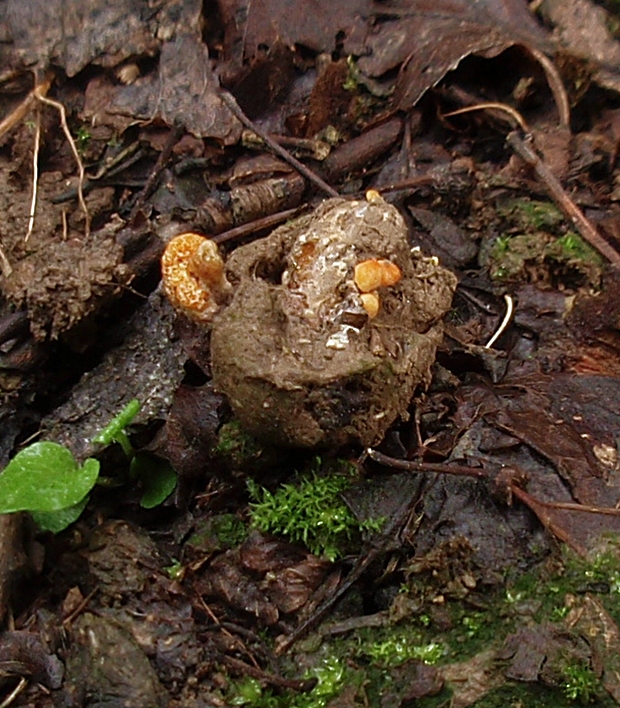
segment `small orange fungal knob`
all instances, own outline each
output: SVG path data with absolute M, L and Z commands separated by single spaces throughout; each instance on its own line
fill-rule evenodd
M 383 198 L 380 193 L 380 192 L 374 189 L 368 189 L 365 194 L 365 197 L 368 202 L 384 202 Z
M 212 318 L 231 286 L 226 279 L 224 271 L 224 263 L 214 241 L 192 232 L 179 235 L 170 240 L 166 247 L 161 259 L 163 289 L 172 305 L 189 317 L 200 322 L 209 322 Z
M 397 265 L 388 260 L 382 259 L 369 259 L 356 264 L 354 271 L 354 281 L 361 293 L 368 293 L 373 291 L 380 287 L 390 286 L 396 284 L 401 278 L 401 270 Z
M 378 294 L 375 292 L 368 293 L 363 293 L 360 295 L 360 299 L 365 310 L 369 318 L 373 318 L 378 314 L 380 307 L 380 300 Z

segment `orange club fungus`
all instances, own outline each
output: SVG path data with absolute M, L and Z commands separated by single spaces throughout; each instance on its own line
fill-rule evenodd
M 161 259 L 163 289 L 171 304 L 191 319 L 205 323 L 210 322 L 213 316 L 232 288 L 225 277 L 224 263 L 215 242 L 197 233 L 187 232 L 172 238 L 167 245 Z

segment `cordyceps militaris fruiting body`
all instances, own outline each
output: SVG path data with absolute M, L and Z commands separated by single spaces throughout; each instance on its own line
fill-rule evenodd
M 248 432 L 268 442 L 295 447 L 337 447 L 349 443 L 376 444 L 398 416 L 405 418 L 416 388 L 427 386 L 437 346 L 443 334 L 441 319 L 448 310 L 457 281 L 454 275 L 410 246 L 405 224 L 397 209 L 377 197 L 364 201 L 326 200 L 312 213 L 278 228 L 269 236 L 236 249 L 226 261 L 226 271 L 208 275 L 206 286 L 194 267 L 189 272 L 201 287 L 215 288 L 211 303 L 228 300 L 222 308 L 207 306 L 208 314 L 196 318 L 191 307 L 179 301 L 181 290 L 169 287 L 163 265 L 164 288 L 175 306 L 201 322 L 212 319 L 211 349 L 214 384 L 227 396 L 235 413 Z

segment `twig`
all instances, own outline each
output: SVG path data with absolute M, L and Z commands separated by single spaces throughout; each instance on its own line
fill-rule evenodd
M 272 214 L 242 225 L 232 228 L 213 237 L 214 241 L 219 244 L 235 239 L 244 237 L 261 230 L 273 227 L 295 216 L 300 212 L 300 208 L 297 207 Z
M 376 190 L 381 194 L 389 192 L 411 189 L 416 189 L 423 186 L 436 184 L 436 178 L 432 175 L 426 174 L 417 176 L 395 183 L 383 186 L 377 186 Z
M 529 128 L 523 116 L 514 108 L 507 104 L 496 102 L 486 102 L 463 107 L 442 115 L 443 118 L 450 117 L 480 110 L 493 110 L 502 112 L 508 115 L 524 132 L 528 132 Z
M 557 179 L 533 149 L 531 135 L 525 141 L 520 138 L 516 131 L 512 131 L 507 137 L 507 141 L 514 151 L 528 166 L 532 168 L 544 187 L 560 209 L 575 226 L 583 238 L 611 262 L 616 268 L 620 268 L 620 254 L 601 236 L 579 208 L 570 198 Z
M 310 691 L 317 685 L 317 678 L 303 679 L 288 679 L 279 675 L 270 673 L 248 664 L 243 661 L 228 655 L 221 656 L 220 661 L 234 670 L 239 672 L 244 676 L 248 676 L 263 681 L 268 684 L 278 687 L 305 693 Z
M 22 122 L 30 110 L 35 100 L 41 100 L 48 91 L 51 85 L 51 77 L 48 75 L 38 84 L 32 90 L 20 104 L 7 116 L 0 123 L 0 137 Z M 25 239 L 27 241 L 32 232 L 34 225 L 34 215 L 36 206 L 38 183 L 38 159 L 40 147 L 40 138 L 41 130 L 39 111 L 37 115 L 33 163 L 33 190 L 29 217 L 28 230 Z M 0 259 L 3 275 L 9 275 L 12 269 L 3 251 L 0 250 Z
M 46 97 L 39 87 L 35 87 L 34 92 L 35 97 L 40 101 L 55 108 L 59 113 L 63 131 L 68 141 L 77 164 L 79 173 L 78 184 L 78 201 L 85 218 L 85 235 L 87 238 L 90 234 L 90 216 L 85 201 L 83 191 L 83 187 L 85 176 L 85 170 L 74 140 L 69 129 L 66 117 L 66 112 L 63 104 L 59 102 Z
M 620 516 L 620 508 L 603 507 L 566 502 L 555 502 L 543 501 L 531 495 L 514 481 L 509 481 L 508 486 L 509 492 L 532 510 L 547 529 L 561 540 L 569 544 L 579 552 L 584 553 L 566 530 L 554 523 L 553 518 L 543 509 L 554 509 L 585 513 L 615 516 Z M 481 469 L 453 466 L 449 464 L 443 465 L 395 459 L 369 448 L 365 451 L 370 458 L 382 464 L 395 468 L 413 471 L 423 470 L 433 472 L 481 477 L 487 477 L 486 472 Z
M 41 111 L 39 105 L 36 112 L 35 131 L 35 138 L 33 152 L 33 175 L 32 194 L 27 233 L 23 242 L 27 243 L 34 229 L 35 218 L 38 190 L 39 168 L 38 164 L 39 160 L 41 129 Z
M 200 593 L 194 588 L 196 593 L 196 597 L 201 607 L 206 613 L 214 623 L 215 625 L 220 626 L 220 622 L 216 615 L 213 612 Z M 221 628 L 221 631 L 228 636 L 231 637 L 233 636 L 229 631 L 224 628 Z
M 0 708 L 8 708 L 26 687 L 28 683 L 27 678 L 21 677 L 20 681 L 14 689 L 7 696 L 0 704 Z
M 485 470 L 461 465 L 434 463 L 429 463 L 413 460 L 405 460 L 390 457 L 371 448 L 367 448 L 366 453 L 369 458 L 382 465 L 396 469 L 411 471 L 424 471 L 481 478 L 485 478 L 488 476 Z
M 274 670 L 274 658 L 271 650 L 263 638 L 253 631 L 247 628 L 230 621 L 223 621 L 218 625 L 213 625 L 212 629 L 220 631 L 227 630 L 227 636 L 233 636 L 237 635 L 250 642 L 257 645 L 254 650 L 262 656 L 260 657 L 269 663 L 271 670 Z M 204 628 L 209 631 L 209 626 Z
M 540 505 L 550 509 L 554 509 L 594 514 L 599 514 L 613 516 L 620 516 L 620 509 L 613 507 L 604 507 L 566 502 L 552 502 L 544 501 L 534 497 L 517 485 L 510 483 L 510 490 L 513 494 L 527 505 L 530 506 Z
M 99 167 L 98 171 L 94 176 L 86 175 L 85 180 L 82 186 L 84 196 L 88 194 L 92 189 L 103 184 L 108 184 L 111 178 L 129 168 L 142 158 L 147 152 L 140 147 L 139 141 L 136 141 L 128 146 L 107 163 Z M 51 203 L 56 204 L 74 200 L 78 195 L 77 187 L 71 187 L 64 192 L 51 198 Z
M 331 197 L 340 197 L 339 193 L 322 179 L 315 173 L 300 162 L 285 149 L 272 139 L 269 135 L 254 124 L 242 111 L 234 97 L 226 91 L 222 90 L 220 95 L 223 101 L 235 116 L 242 124 L 256 133 L 270 148 L 273 151 L 289 164 L 295 168 L 300 174 L 317 186 Z
M 38 90 L 44 94 L 49 90 L 51 83 L 50 78 L 46 77 L 38 86 L 34 88 L 14 110 L 0 122 L 0 137 L 1 137 L 22 121 L 28 113 L 36 98 L 35 93 Z
M 71 624 L 75 618 L 83 612 L 97 592 L 99 588 L 95 587 L 82 599 L 80 603 L 63 618 L 62 622 L 62 626 L 65 627 Z
M 491 348 L 503 333 L 507 327 L 511 320 L 514 308 L 513 300 L 511 296 L 505 293 L 504 298 L 506 305 L 506 313 L 499 327 L 492 337 L 489 340 L 485 346 L 485 348 Z
M 330 153 L 331 149 L 331 145 L 324 141 L 314 138 L 298 138 L 290 136 L 278 134 L 272 134 L 273 140 L 283 147 L 292 148 L 298 151 L 303 151 L 316 160 L 323 161 Z M 264 150 L 264 143 L 260 137 L 250 129 L 247 129 L 242 132 L 241 141 L 243 146 L 249 149 L 260 149 Z
M 68 227 L 67 212 L 65 207 L 63 207 L 62 210 L 62 222 L 63 232 L 62 241 L 66 241 L 68 237 Z
M 523 49 L 536 59 L 541 66 L 544 72 L 558 111 L 560 126 L 566 128 L 570 126 L 570 105 L 567 93 L 564 86 L 560 75 L 554 63 L 542 52 L 531 45 L 523 44 Z

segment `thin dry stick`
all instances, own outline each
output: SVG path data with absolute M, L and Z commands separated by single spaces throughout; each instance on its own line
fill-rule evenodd
M 23 691 L 26 687 L 28 683 L 27 679 L 22 677 L 17 685 L 0 704 L 0 708 L 8 708 Z
M 570 104 L 568 96 L 559 73 L 553 62 L 542 52 L 532 46 L 523 45 L 524 50 L 537 60 L 543 69 L 557 108 L 561 127 L 567 128 L 570 124 Z
M 66 117 L 66 112 L 63 104 L 57 101 L 48 98 L 36 87 L 34 91 L 35 97 L 40 101 L 55 108 L 59 113 L 61 121 L 61 126 L 70 146 L 78 167 L 79 176 L 78 181 L 78 199 L 80 206 L 85 218 L 85 237 L 90 236 L 90 216 L 85 201 L 83 191 L 83 186 L 85 178 L 85 170 L 75 143 L 69 129 Z
M 508 326 L 511 320 L 514 308 L 513 300 L 511 296 L 505 293 L 504 298 L 506 305 L 506 313 L 500 325 L 495 333 L 489 340 L 485 346 L 485 348 L 491 348 L 503 333 Z
M 482 468 L 472 468 L 458 465 L 448 464 L 427 463 L 390 457 L 370 448 L 366 448 L 366 455 L 383 466 L 410 471 L 424 471 L 461 476 L 468 476 L 482 478 L 489 476 Z M 565 502 L 554 502 L 544 501 L 532 496 L 516 484 L 510 483 L 510 490 L 515 496 L 528 505 L 540 505 L 547 508 L 614 516 L 620 516 L 620 508 L 604 507 Z
M 16 126 L 22 122 L 30 110 L 35 100 L 40 96 L 45 96 L 51 85 L 51 78 L 47 75 L 24 99 L 13 111 L 0 122 L 0 137 L 7 133 Z M 38 154 L 40 142 L 40 122 L 38 118 L 36 126 L 34 157 L 33 199 L 31 203 L 28 232 L 26 236 L 27 241 L 32 230 L 34 222 L 34 213 L 36 202 L 38 167 Z M 0 267 L 3 275 L 6 277 L 12 272 L 12 268 L 3 250 L 0 247 Z
M 613 507 L 603 507 L 567 502 L 548 502 L 534 497 L 526 492 L 520 487 L 514 484 L 510 484 L 510 491 L 518 498 L 529 506 L 541 505 L 546 508 L 586 513 L 613 516 L 620 516 L 620 509 Z
M 507 104 L 496 102 L 485 102 L 477 104 L 463 107 L 442 115 L 443 118 L 454 116 L 481 110 L 491 110 L 503 112 L 509 116 L 524 132 L 528 132 L 529 128 L 523 116 L 513 107 Z
M 241 660 L 228 655 L 221 655 L 221 661 L 242 675 L 251 677 L 280 688 L 284 688 L 300 692 L 309 692 L 314 688 L 317 682 L 316 678 L 302 679 L 289 679 L 279 675 L 261 669 L 258 665 L 252 666 Z
M 29 215 L 28 228 L 24 241 L 27 243 L 34 229 L 35 218 L 38 190 L 39 168 L 38 164 L 39 159 L 41 132 L 41 113 L 39 105 L 36 112 L 35 129 L 35 139 L 33 151 L 33 176 L 32 195 Z
M 370 565 L 386 551 L 391 541 L 405 525 L 412 510 L 420 497 L 424 481 L 421 475 L 410 488 L 405 492 L 399 506 L 385 523 L 382 529 L 366 551 L 359 555 L 355 563 L 347 575 L 333 593 L 307 618 L 287 637 L 280 643 L 276 650 L 277 655 L 284 653 L 325 616 L 359 579 Z
M 531 138 L 527 141 L 522 140 L 516 132 L 512 132 L 507 137 L 507 141 L 514 151 L 528 166 L 532 168 L 544 187 L 560 209 L 575 226 L 583 238 L 611 262 L 616 268 L 620 268 L 620 254 L 601 236 L 579 208 L 570 198 L 560 183 L 550 170 L 535 152 L 531 144 Z
M 412 189 L 428 185 L 432 185 L 437 181 L 435 177 L 431 175 L 422 175 L 384 186 L 380 186 L 376 188 L 379 193 L 383 194 L 394 191 L 398 191 Z
M 213 237 L 213 239 L 217 244 L 251 235 L 256 232 L 273 227 L 295 216 L 300 212 L 300 208 L 296 207 L 260 218 L 248 223 L 232 228 Z
M 28 113 L 35 100 L 35 89 L 33 89 L 13 111 L 0 122 L 0 137 L 1 137 L 22 121 Z M 46 92 L 49 88 L 49 82 L 44 89 Z
M 62 224 L 63 230 L 62 241 L 66 241 L 68 237 L 68 226 L 67 213 L 65 208 L 63 206 L 62 211 Z
M 65 627 L 71 624 L 76 617 L 84 611 L 94 596 L 98 591 L 98 587 L 95 587 L 87 596 L 83 598 L 81 602 L 71 611 L 63 618 L 62 622 L 62 626 Z
M 483 478 L 489 477 L 487 473 L 484 469 L 471 467 L 460 465 L 436 463 L 428 463 L 420 461 L 394 458 L 383 454 L 372 448 L 367 448 L 365 452 L 368 457 L 378 463 L 384 466 L 409 471 L 427 471 L 437 473 Z
M 307 179 L 312 182 L 331 197 L 340 197 L 339 193 L 322 179 L 315 173 L 300 162 L 288 151 L 276 142 L 264 131 L 259 128 L 245 115 L 232 95 L 225 91 L 221 91 L 221 96 L 223 101 L 239 121 L 245 126 L 256 133 L 270 148 L 273 151 L 294 168 L 303 176 Z

